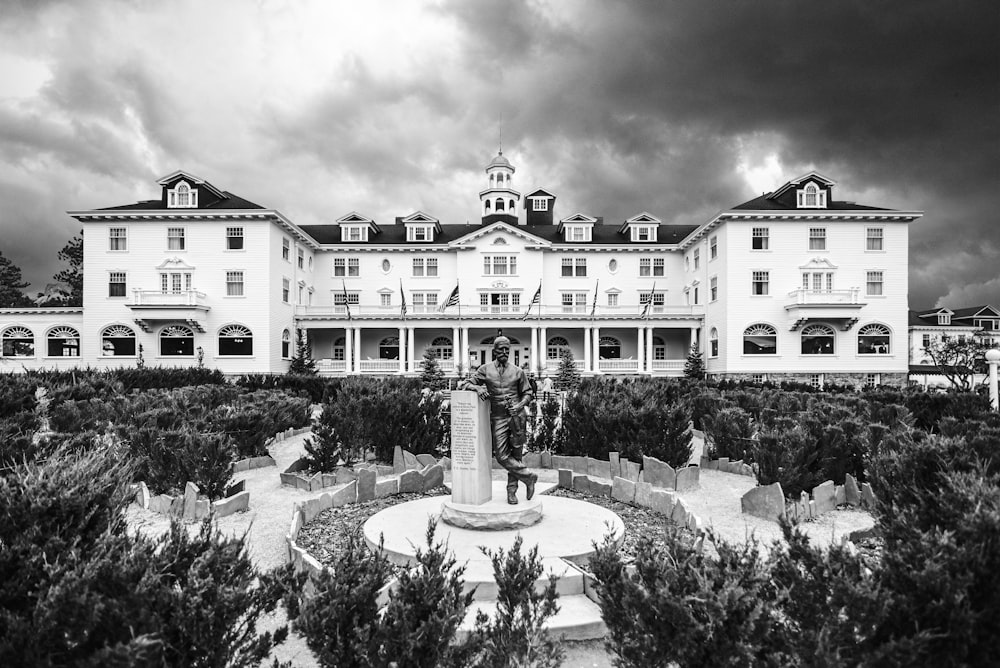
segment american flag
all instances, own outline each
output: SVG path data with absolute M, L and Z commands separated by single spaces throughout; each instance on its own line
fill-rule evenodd
M 598 296 L 599 280 L 595 285 L 595 292 L 591 311 L 589 316 L 593 319 L 596 313 L 596 308 Z
M 349 304 L 349 298 L 348 293 L 346 289 L 346 282 L 343 282 L 343 296 L 344 304 L 349 322 L 352 318 L 351 312 Z
M 456 286 L 447 299 L 440 307 L 439 310 L 443 312 L 447 308 L 459 304 L 459 288 L 457 284 Z
M 522 320 L 526 320 L 530 313 L 532 305 L 540 304 L 541 288 L 541 281 L 539 286 L 531 300 L 526 310 L 524 315 L 522 316 Z
M 641 318 L 648 318 L 649 311 L 652 305 L 655 293 L 655 283 L 654 281 L 652 289 L 648 296 L 648 298 L 642 311 Z
M 405 293 L 403 288 L 402 282 L 400 278 L 401 300 L 401 317 L 405 320 L 407 313 L 407 306 L 405 298 Z

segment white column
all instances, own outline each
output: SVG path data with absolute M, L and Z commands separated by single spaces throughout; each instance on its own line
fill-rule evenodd
M 585 327 L 583 331 L 584 337 L 584 371 L 588 371 L 592 368 L 591 357 L 591 332 L 590 328 Z
M 637 354 L 638 366 L 637 371 L 641 373 L 645 372 L 644 347 L 643 329 L 640 327 L 637 328 Z
M 547 327 L 541 326 L 539 333 L 539 352 L 543 373 L 545 372 L 547 364 Z
M 457 374 L 457 364 L 461 361 L 460 352 L 461 348 L 460 343 L 460 331 L 457 326 L 453 326 L 452 331 L 452 358 L 455 371 Z
M 398 343 L 399 367 L 398 372 L 401 374 L 405 373 L 406 369 L 406 350 L 405 346 L 407 329 L 403 327 L 398 327 Z
M 345 327 L 345 343 L 344 352 L 345 372 L 350 373 L 353 369 L 353 362 L 354 358 L 353 347 L 353 330 L 349 327 Z
M 600 331 L 600 327 L 596 325 L 593 329 L 592 358 L 593 362 L 593 369 L 595 373 L 600 373 L 600 355 L 599 351 Z
M 695 345 L 698 340 L 697 336 L 698 332 L 697 328 L 690 328 L 690 344 Z M 686 359 L 686 354 L 685 357 Z
M 470 364 L 469 357 L 469 328 L 467 326 L 461 328 L 461 362 L 466 371 L 467 374 L 471 374 L 473 370 L 469 368 Z
M 1000 352 L 996 349 L 991 349 L 984 354 L 989 368 L 988 373 L 988 388 L 991 407 L 994 411 L 1000 411 L 1000 394 L 998 394 L 998 383 L 997 368 L 1000 363 Z
M 361 338 L 361 332 L 362 330 L 359 326 L 354 329 L 354 334 L 353 338 L 354 342 L 354 373 L 361 373 L 361 347 L 362 343 Z
M 417 366 L 415 358 L 415 328 L 411 326 L 409 330 L 407 345 L 408 351 L 407 350 L 408 369 L 411 373 L 417 371 Z
M 536 371 L 538 367 L 538 331 L 536 327 L 531 327 L 530 330 L 531 339 L 529 357 L 529 367 L 532 372 Z
M 653 327 L 646 327 L 646 354 L 648 369 L 651 373 L 654 371 L 654 362 L 653 339 Z

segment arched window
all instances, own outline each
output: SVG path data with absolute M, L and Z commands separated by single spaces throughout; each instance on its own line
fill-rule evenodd
M 559 359 L 563 350 L 569 351 L 570 347 L 567 340 L 563 337 L 559 336 L 549 337 L 546 349 L 547 350 L 546 355 L 547 359 Z
M 818 190 L 817 186 L 810 182 L 805 189 L 805 206 L 809 206 L 812 207 L 817 206 Z
M 382 339 L 379 344 L 378 350 L 380 359 L 388 359 L 395 360 L 399 359 L 399 338 L 395 336 L 391 336 Z
M 136 356 L 136 337 L 134 331 L 129 327 L 122 325 L 112 325 L 105 328 L 101 335 L 102 341 L 102 356 Z
M 516 211 L 515 203 L 513 199 L 510 199 L 508 205 L 509 203 L 508 210 L 512 212 Z
M 891 351 L 891 334 L 889 329 L 881 324 L 873 323 L 864 326 L 859 329 L 858 336 L 858 354 L 889 354 Z
M 281 357 L 288 360 L 291 356 L 291 336 L 289 330 L 285 329 L 282 333 L 281 338 Z
M 47 355 L 51 357 L 79 357 L 80 353 L 80 336 L 77 330 L 73 328 L 64 326 L 54 328 L 48 332 L 47 339 Z
M 776 342 L 777 336 L 775 328 L 766 324 L 753 324 L 744 331 L 744 354 L 776 354 Z
M 713 327 L 710 331 L 709 339 L 710 347 L 710 357 L 718 357 L 719 353 L 719 337 L 717 328 Z
M 481 344 L 484 345 L 492 345 L 495 338 L 494 336 L 490 336 L 482 339 Z M 515 337 L 507 335 L 503 335 L 510 340 L 511 345 L 520 345 L 520 341 Z
M 338 337 L 333 344 L 333 359 L 339 361 L 344 361 L 346 358 L 346 341 L 345 337 Z
M 653 360 L 666 360 L 666 347 L 664 339 L 658 336 L 652 336 L 653 352 Z
M 500 212 L 500 211 L 504 211 L 504 202 L 501 198 L 497 198 L 495 204 L 495 211 Z
M 491 201 L 487 199 L 486 201 L 485 199 L 485 209 L 488 213 L 491 209 Z
M 490 188 L 494 187 L 496 175 L 494 174 L 490 174 L 489 176 Z
M 177 199 L 177 206 L 181 207 L 185 207 L 189 206 L 190 198 L 190 187 L 185 183 L 181 183 L 176 187 Z
M 621 359 L 621 343 L 617 338 L 606 336 L 599 338 L 598 354 L 600 359 Z
M 220 356 L 248 356 L 253 354 L 253 339 L 251 331 L 242 325 L 234 324 L 223 327 L 219 333 L 218 348 Z
M 164 328 L 160 334 L 160 354 L 163 356 L 194 356 L 194 338 L 193 331 L 187 327 L 178 325 L 172 325 Z
M 435 355 L 437 359 L 453 359 L 453 346 L 452 341 L 449 337 L 441 336 L 434 339 L 428 349 Z
M 30 329 L 19 326 L 13 326 L 4 330 L 2 337 L 2 357 L 34 357 L 34 336 Z
M 801 353 L 805 355 L 819 355 L 834 354 L 835 334 L 834 330 L 830 326 L 819 324 L 806 326 L 802 331 L 801 336 Z

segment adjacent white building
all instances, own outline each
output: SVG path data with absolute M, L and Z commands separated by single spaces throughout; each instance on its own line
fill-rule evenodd
M 178 171 L 159 179 L 159 199 L 103 209 L 68 212 L 84 226 L 85 279 L 83 309 L 0 309 L 1 369 L 129 365 L 194 365 L 199 363 L 231 373 L 282 373 L 289 365 L 297 329 L 306 331 L 322 374 L 418 374 L 423 351 L 432 349 L 448 372 L 466 371 L 488 360 L 493 338 L 499 330 L 512 339 L 512 361 L 545 375 L 556 368 L 562 350 L 570 350 L 583 373 L 680 375 L 692 344 L 704 352 L 708 373 L 720 377 L 864 384 L 904 384 L 908 370 L 907 311 L 908 225 L 922 213 L 875 208 L 833 199 L 834 182 L 814 171 L 696 226 L 668 224 L 647 211 L 613 222 L 591 212 L 560 212 L 555 194 L 540 188 L 523 197 L 515 187 L 515 167 L 500 153 L 487 165 L 476 224 L 451 224 L 421 210 L 383 222 L 354 211 L 322 225 L 297 225 L 281 214 L 220 189 L 188 172 Z

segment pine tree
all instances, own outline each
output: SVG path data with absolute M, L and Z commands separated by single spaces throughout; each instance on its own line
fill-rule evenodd
M 33 304 L 23 290 L 30 284 L 23 280 L 21 269 L 3 255 L 0 250 L 0 308 L 18 308 Z
M 425 349 L 421 366 L 421 381 L 424 387 L 432 391 L 438 391 L 445 388 L 445 375 L 433 351 L 429 349 Z
M 315 362 L 312 356 L 312 351 L 311 344 L 305 334 L 304 330 L 297 330 L 296 351 L 291 361 L 288 373 L 292 375 L 316 375 L 317 371 Z
M 83 274 L 83 230 L 80 234 L 71 238 L 58 254 L 58 258 L 69 265 L 54 275 L 54 280 L 69 285 L 69 295 L 62 300 L 61 305 L 68 306 L 82 306 Z
M 563 349 L 560 353 L 560 361 L 554 381 L 554 386 L 557 391 L 574 391 L 579 387 L 581 380 L 581 375 L 576 365 L 571 351 L 567 349 Z
M 685 363 L 684 372 L 685 377 L 700 380 L 705 378 L 705 366 L 702 354 L 698 349 L 697 344 L 692 344 L 687 358 Z

